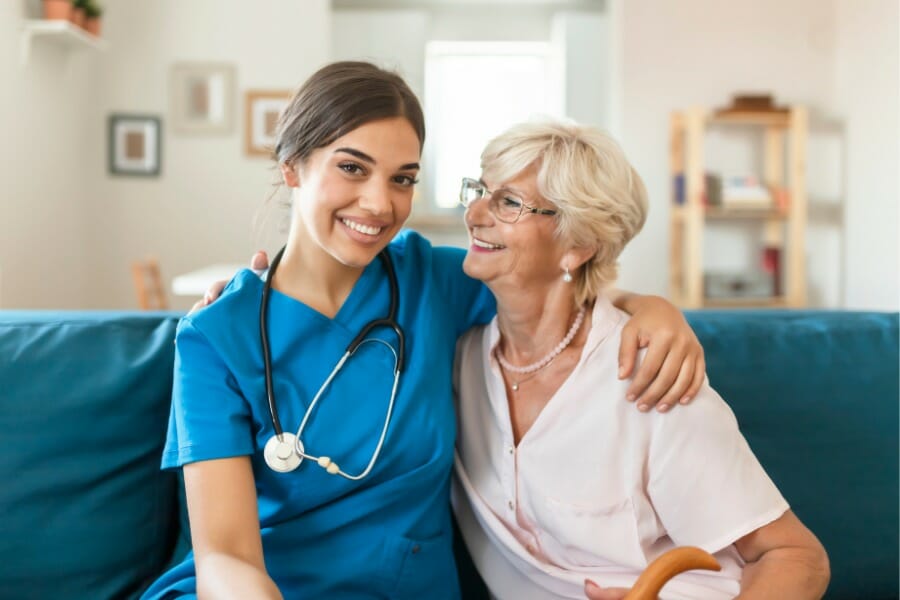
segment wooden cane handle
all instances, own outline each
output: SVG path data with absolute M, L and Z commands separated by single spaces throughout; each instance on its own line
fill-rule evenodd
M 655 559 L 644 571 L 624 598 L 624 600 L 657 600 L 659 592 L 668 580 L 685 571 L 696 569 L 719 571 L 721 567 L 713 556 L 700 548 L 687 546 L 673 549 Z

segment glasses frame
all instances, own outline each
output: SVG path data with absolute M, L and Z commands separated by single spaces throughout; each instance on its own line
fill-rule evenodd
M 502 222 L 510 224 L 516 223 L 526 211 L 531 214 L 535 214 L 547 216 L 554 216 L 558 214 L 557 210 L 539 208 L 530 206 L 520 199 L 521 202 L 518 215 L 511 221 L 501 218 L 494 209 L 491 201 L 494 195 L 498 190 L 489 190 L 480 180 L 464 177 L 461 183 L 459 198 L 460 204 L 468 209 L 475 202 L 488 196 L 489 202 L 488 207 L 492 215 Z M 465 193 L 467 189 L 476 189 L 480 190 L 478 198 L 471 201 L 467 204 L 465 198 Z

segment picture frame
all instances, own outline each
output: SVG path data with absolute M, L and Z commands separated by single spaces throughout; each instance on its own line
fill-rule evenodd
M 273 157 L 275 140 L 275 128 L 281 113 L 288 104 L 292 96 L 292 90 L 247 90 L 245 94 L 245 152 L 248 156 Z
M 226 134 L 232 132 L 234 121 L 235 69 L 233 65 L 226 63 L 180 62 L 173 65 L 170 71 L 170 89 L 171 119 L 173 130 L 180 134 Z
M 110 174 L 116 175 L 156 177 L 161 174 L 162 137 L 161 120 L 158 116 L 148 115 L 114 113 L 108 117 L 108 169 Z

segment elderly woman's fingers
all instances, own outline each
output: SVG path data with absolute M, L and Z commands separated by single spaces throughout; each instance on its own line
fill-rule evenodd
M 269 267 L 269 263 L 267 255 L 265 251 L 260 250 L 253 255 L 250 262 L 252 270 L 259 272 L 265 271 Z
M 642 393 L 638 395 L 637 402 L 639 410 L 646 411 L 655 406 L 672 387 L 676 382 L 684 362 L 684 352 L 679 346 L 670 349 L 664 360 L 663 364 L 650 384 Z M 684 390 L 686 390 L 688 381 L 684 383 Z
M 192 314 L 196 312 L 209 304 L 206 302 L 205 298 L 195 302 L 188 313 L 188 314 Z
M 677 378 L 671 387 L 667 390 L 659 401 L 656 406 L 657 411 L 662 412 L 666 412 L 676 405 L 686 396 L 695 375 L 694 362 L 693 358 L 689 355 L 682 363 Z
M 206 292 L 205 291 L 203 302 L 208 305 L 216 300 L 220 296 L 222 291 L 228 282 L 225 280 L 219 280 L 210 285 Z
M 584 593 L 589 600 L 622 600 L 629 591 L 627 588 L 622 588 L 618 587 L 614 588 L 602 588 L 597 584 L 591 580 L 585 578 L 584 589 Z

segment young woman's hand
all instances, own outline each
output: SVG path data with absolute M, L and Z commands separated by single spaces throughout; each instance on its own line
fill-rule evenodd
M 203 298 L 194 304 L 188 314 L 195 312 L 208 305 L 217 299 L 228 282 L 224 279 L 213 283 L 206 291 Z M 268 269 L 269 264 L 267 255 L 265 251 L 257 251 L 250 260 L 250 269 L 257 271 L 263 271 Z
M 703 348 L 679 309 L 661 297 L 622 293 L 613 299 L 615 305 L 633 315 L 623 328 L 619 356 L 619 379 L 625 379 L 633 373 L 639 349 L 647 348 L 646 354 L 627 391 L 628 401 L 637 401 L 639 410 L 646 411 L 656 405 L 658 411 L 665 412 L 678 403 L 687 404 L 698 392 L 705 378 L 705 362 Z

